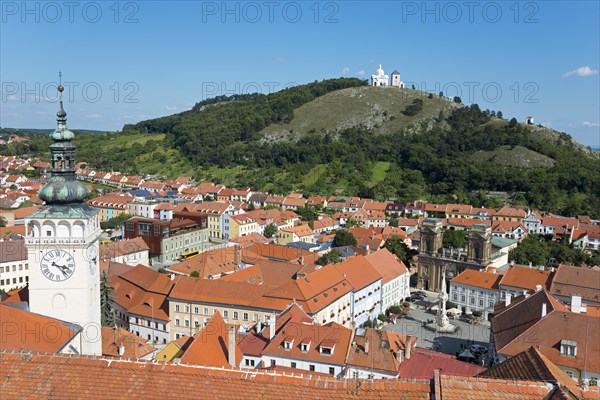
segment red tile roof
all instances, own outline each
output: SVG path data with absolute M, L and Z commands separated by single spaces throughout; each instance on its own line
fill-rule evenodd
M 376 252 L 369 254 L 365 258 L 382 277 L 382 283 L 385 284 L 394 279 L 408 272 L 408 270 L 402 261 L 400 260 L 393 254 L 384 248 Z
M 596 372 L 600 372 L 600 343 L 597 339 L 600 335 L 600 314 L 597 308 L 589 306 L 586 314 L 572 312 L 549 293 L 542 290 L 499 311 L 492 319 L 492 332 L 497 351 L 506 356 L 513 356 L 529 348 L 533 342 L 543 354 L 556 365 Z M 561 355 L 560 343 L 562 339 L 577 342 L 577 355 L 573 357 Z M 546 315 L 542 317 L 543 304 L 546 304 Z
M 127 239 L 122 241 L 107 243 L 109 244 L 100 244 L 100 259 L 106 259 L 123 256 L 143 251 L 150 251 L 148 246 L 142 237 L 138 237 L 133 239 Z
M 466 285 L 492 290 L 497 290 L 500 282 L 503 277 L 503 275 L 487 272 L 483 272 L 475 270 L 471 270 L 467 269 L 451 280 L 452 283 Z
M 271 341 L 262 352 L 263 355 L 273 356 L 325 363 L 344 365 L 346 356 L 353 331 L 334 322 L 323 325 L 316 323 L 303 312 L 297 312 L 298 307 L 294 305 L 295 311 L 287 311 L 293 314 L 278 331 Z M 320 345 L 329 348 L 333 348 L 333 353 L 329 355 L 321 354 L 320 349 Z M 308 349 L 304 352 L 300 343 L 309 343 Z M 286 349 L 284 345 L 284 341 L 291 342 L 290 348 Z
M 402 363 L 406 362 L 405 355 L 412 352 L 417 341 L 415 337 L 401 335 L 388 330 L 378 330 L 366 328 L 363 335 L 357 332 L 354 337 L 352 346 L 350 347 L 346 360 L 347 366 L 377 371 L 385 374 L 397 376 L 400 367 Z M 367 340 L 369 344 L 368 352 L 364 352 Z
M 466 377 L 457 378 L 443 375 L 437 380 L 434 376 L 435 383 L 439 382 L 441 395 L 440 398 L 444 400 L 487 400 L 492 399 L 513 400 L 537 400 L 544 399 L 553 387 L 541 382 L 517 381 L 504 381 L 486 378 Z
M 364 256 L 355 256 L 341 263 L 334 265 L 338 272 L 343 275 L 353 288 L 358 291 L 383 278 L 376 269 L 366 260 Z
M 102 354 L 106 356 L 115 357 L 130 358 L 134 359 L 144 357 L 157 350 L 153 346 L 149 345 L 146 340 L 124 329 L 116 327 L 115 328 L 103 326 L 102 329 Z M 123 351 L 121 355 L 120 351 L 121 345 Z
M 589 268 L 564 265 L 559 265 L 550 287 L 550 291 L 553 295 L 569 297 L 573 295 L 580 295 L 585 303 L 590 302 L 600 303 L 600 271 L 594 270 Z
M 234 336 L 237 329 L 234 325 L 229 325 L 225 323 L 220 313 L 216 312 L 211 318 L 203 329 L 199 333 L 195 335 L 193 340 L 181 358 L 181 362 L 185 364 L 193 364 L 207 366 L 223 367 L 229 365 L 228 359 L 230 348 L 229 335 L 231 334 L 230 329 L 233 328 Z M 237 344 L 237 339 L 235 339 L 235 360 L 236 366 L 239 366 L 243 355 Z
M 130 269 L 119 275 L 114 275 L 109 278 L 109 281 L 114 288 L 115 301 L 119 305 L 124 308 L 130 313 L 158 319 L 164 321 L 169 321 L 167 296 L 179 278 L 178 276 L 172 281 L 168 275 L 159 273 L 150 268 L 139 265 Z
M 475 376 L 486 369 L 474 364 L 461 361 L 454 359 L 451 355 L 430 350 L 418 347 L 415 347 L 411 354 L 409 359 L 405 359 L 399 367 L 399 378 L 433 378 L 435 370 L 441 370 L 442 374 L 467 377 Z
M 537 285 L 541 285 L 544 288 L 548 289 L 550 285 L 552 276 L 550 271 L 540 270 L 537 268 L 532 268 L 521 266 L 510 266 L 499 283 L 500 286 L 507 286 L 535 291 Z
M 0 319 L 3 321 L 0 325 L 0 351 L 4 352 L 9 351 L 21 351 L 39 353 L 55 353 L 61 351 L 73 338 L 80 330 L 80 328 L 63 321 L 8 306 L 1 302 L 0 307 Z M 0 392 L 0 394 L 4 391 L 4 387 Z
M 0 353 L 0 377 L 3 400 L 38 399 L 51 397 L 58 399 L 124 399 L 135 400 L 208 398 L 216 400 L 247 399 L 281 400 L 332 399 L 379 400 L 383 399 L 424 400 L 430 399 L 431 384 L 428 380 L 415 381 L 381 380 L 374 381 L 358 380 L 334 380 L 285 375 L 276 372 L 221 369 L 217 368 L 107 359 L 95 359 L 83 357 L 50 356 Z
M 483 372 L 479 373 L 478 376 L 483 377 L 501 379 L 509 379 L 535 381 L 550 382 L 558 382 L 563 385 L 568 386 L 575 386 L 574 380 L 566 375 L 566 373 L 560 369 L 538 350 L 535 346 L 531 347 Z

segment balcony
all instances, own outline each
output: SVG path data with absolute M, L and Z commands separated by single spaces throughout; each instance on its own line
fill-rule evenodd
M 45 237 L 47 238 L 39 237 L 25 237 L 25 244 L 29 245 L 30 244 L 83 244 L 87 243 L 86 238 L 80 237 L 73 237 L 69 238 L 65 237 L 58 238 L 54 237 Z

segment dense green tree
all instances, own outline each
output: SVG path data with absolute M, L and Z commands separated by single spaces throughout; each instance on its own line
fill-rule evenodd
M 511 128 L 516 127 L 518 125 L 518 121 L 514 117 L 510 119 L 508 126 Z
M 443 232 L 443 248 L 465 248 L 465 242 L 467 231 L 465 230 L 450 230 L 448 229 Z
M 340 262 L 341 260 L 341 255 L 339 251 L 335 249 L 333 249 L 328 252 L 324 254 L 318 259 L 317 259 L 316 263 L 323 266 L 325 265 L 332 264 L 336 264 Z
M 267 238 L 271 238 L 276 234 L 278 230 L 277 225 L 276 225 L 273 223 L 272 223 L 265 227 L 264 232 L 264 236 Z
M 540 265 L 545 266 L 548 262 L 551 254 L 548 245 L 542 236 L 531 234 L 521 241 L 518 246 L 509 252 L 509 260 L 519 264 L 526 265 L 530 263 L 534 265 Z
M 334 239 L 332 245 L 333 247 L 354 246 L 358 243 L 356 239 L 352 233 L 346 230 L 338 230 L 335 234 Z
M 384 247 L 389 251 L 394 254 L 404 263 L 406 267 L 410 268 L 413 264 L 413 258 L 418 252 L 415 250 L 411 249 L 404 243 L 400 237 L 396 236 L 392 236 L 386 240 Z
M 453 102 L 461 104 L 459 103 L 462 103 L 462 101 L 460 97 L 459 96 L 455 96 L 453 99 Z
M 104 229 L 116 229 L 121 228 L 123 222 L 130 218 L 130 215 L 126 213 L 122 213 L 112 218 L 107 221 L 101 222 L 101 228 Z
M 115 302 L 114 289 L 110 284 L 108 280 L 108 275 L 105 270 L 100 276 L 101 312 L 101 322 L 102 326 L 107 326 L 111 327 L 115 326 L 115 322 L 114 309 L 113 307 Z

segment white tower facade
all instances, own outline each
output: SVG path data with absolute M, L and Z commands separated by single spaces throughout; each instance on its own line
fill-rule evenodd
M 62 107 L 62 85 L 58 87 L 61 94 L 60 109 L 58 113 L 58 127 L 50 136 L 54 142 L 50 147 L 52 158 L 52 178 L 39 192 L 40 198 L 45 201 L 44 205 L 26 219 L 26 244 L 30 269 L 29 288 L 29 306 L 31 312 L 58 319 L 78 325 L 82 329 L 79 343 L 73 343 L 73 347 L 82 354 L 95 355 L 102 355 L 100 291 L 99 264 L 98 260 L 99 240 L 101 232 L 98 211 L 83 202 L 89 193 L 86 187 L 75 179 L 74 147 L 71 142 L 75 135 L 66 128 L 66 113 Z M 46 332 L 42 326 L 40 333 L 51 336 L 52 332 Z
M 402 82 L 400 78 L 400 74 L 396 69 L 391 75 L 391 86 L 397 87 L 400 88 L 404 88 L 405 86 L 403 80 Z
M 376 74 L 371 76 L 371 86 L 388 86 L 389 84 L 389 79 L 388 75 L 385 75 L 384 70 L 383 70 L 381 65 L 380 64 Z

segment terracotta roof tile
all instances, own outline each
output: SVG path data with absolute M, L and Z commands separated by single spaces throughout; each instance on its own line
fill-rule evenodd
M 399 371 L 399 377 L 404 378 L 433 378 L 435 370 L 441 370 L 445 375 L 462 376 L 474 376 L 486 369 L 474 364 L 461 361 L 454 359 L 451 355 L 417 347 L 415 347 L 411 354 L 409 359 L 404 360 L 400 366 Z
M 374 267 L 369 262 L 364 256 L 356 256 L 334 266 L 340 274 L 343 274 L 350 284 L 355 290 L 359 290 L 383 278 Z
M 382 283 L 384 284 L 408 272 L 408 270 L 402 261 L 400 260 L 385 248 L 364 257 L 382 277 Z
M 406 362 L 405 355 L 411 353 L 416 343 L 416 338 L 398 334 L 388 330 L 378 330 L 366 328 L 361 335 L 357 334 L 354 336 L 353 343 L 348 352 L 346 362 L 349 367 L 357 367 L 376 371 L 397 376 L 400 366 Z M 367 340 L 369 344 L 368 352 L 365 352 L 365 346 Z
M 539 269 L 520 266 L 510 266 L 499 283 L 500 286 L 508 286 L 535 291 L 537 285 L 541 285 L 542 287 L 547 289 L 549 288 L 552 276 L 550 271 L 540 271 Z
M 100 244 L 100 257 L 101 259 L 118 257 L 143 251 L 148 251 L 149 247 L 146 243 L 142 237 L 137 237 L 133 239 L 126 239 L 122 241 L 107 243 L 109 244 Z
M 53 353 L 61 351 L 81 329 L 81 328 L 63 321 L 15 308 L 9 306 L 2 303 L 0 306 L 0 315 L 2 322 L 0 325 L 0 351 L 21 351 L 43 353 Z
M 452 283 L 472 286 L 487 289 L 493 290 L 497 290 L 500 282 L 503 277 L 502 275 L 488 272 L 483 272 L 475 270 L 467 269 L 451 280 Z
M 124 329 L 118 327 L 114 328 L 103 326 L 102 329 L 102 355 L 113 357 L 132 358 L 134 359 L 144 357 L 157 350 L 153 346 L 149 345 L 144 339 Z
M 425 400 L 430 398 L 430 382 L 426 380 L 384 380 L 376 382 L 363 380 L 335 380 L 286 375 L 272 371 L 256 371 L 223 369 L 193 366 L 74 357 L 15 354 L 0 354 L 0 379 L 2 383 L 3 400 L 31 398 L 48 398 L 49 393 L 57 399 L 154 399 L 189 399 L 201 397 L 215 399 L 296 399 L 357 399 L 367 400 L 384 399 Z
M 229 336 L 232 328 L 235 336 L 236 326 L 226 324 L 219 312 L 216 312 L 211 318 L 203 329 L 199 333 L 195 335 L 193 340 L 181 358 L 181 362 L 187 364 L 194 364 L 206 366 L 213 366 L 220 367 L 229 365 L 228 359 L 230 348 Z M 236 341 L 235 348 L 235 360 L 236 366 L 239 366 L 243 355 Z
M 598 303 L 600 302 L 600 271 L 593 270 L 588 268 L 563 265 L 559 265 L 550 287 L 550 291 L 553 295 L 569 297 L 573 295 L 577 295 L 581 296 L 585 303 L 588 301 Z

